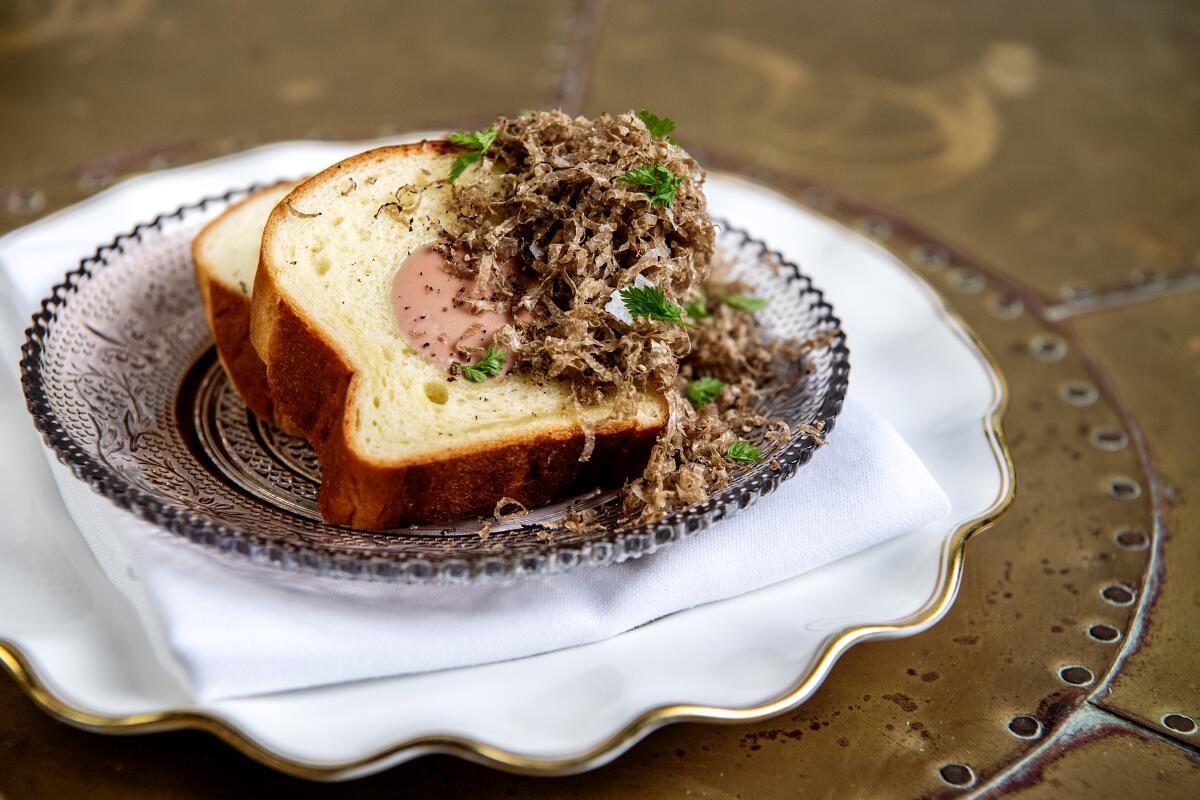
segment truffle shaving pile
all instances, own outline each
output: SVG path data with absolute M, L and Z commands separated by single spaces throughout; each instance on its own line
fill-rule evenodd
M 499 174 L 500 191 L 486 181 L 463 184 L 457 195 L 463 227 L 448 245 L 472 254 L 482 295 L 506 299 L 515 313 L 524 310 L 531 322 L 501 331 L 495 343 L 508 351 L 513 368 L 540 377 L 570 380 L 581 403 L 595 403 L 603 397 L 629 399 L 622 413 L 632 410 L 635 396 L 645 389 L 664 391 L 673 385 L 679 359 L 689 351 L 688 336 L 683 328 L 639 319 L 631 329 L 604 310 L 614 290 L 632 286 L 639 273 L 663 290 L 668 300 L 679 304 L 691 287 L 701 285 L 707 276 L 716 238 L 701 189 L 703 171 L 684 150 L 652 135 L 633 114 L 587 120 L 556 112 L 539 112 L 512 119 L 500 117 L 492 153 L 492 171 Z M 670 207 L 655 207 L 645 192 L 617 178 L 639 167 L 658 162 L 683 179 Z M 514 259 L 524 267 L 527 287 L 521 288 L 506 280 L 499 265 Z
M 671 406 L 671 419 L 655 446 L 642 477 L 627 484 L 623 493 L 623 512 L 639 521 L 649 521 L 668 511 L 703 501 L 711 491 L 726 486 L 739 466 L 725 457 L 729 446 L 759 428 L 767 428 L 766 439 L 785 444 L 792 434 L 785 421 L 765 417 L 759 410 L 765 385 L 774 384 L 781 390 L 804 373 L 796 368 L 803 355 L 804 345 L 796 340 L 769 338 L 751 314 L 709 300 L 706 308 L 710 316 L 699 322 L 697 331 L 692 334 L 692 351 L 682 361 L 675 389 L 667 395 Z M 687 384 L 702 377 L 718 378 L 726 385 L 712 402 L 697 408 L 683 396 Z M 749 288 L 738 284 L 709 285 L 707 294 L 735 294 Z
M 780 366 L 801 356 L 796 344 L 767 338 L 751 313 L 702 298 L 737 292 L 739 287 L 709 285 L 716 240 L 702 191 L 704 171 L 681 147 L 653 134 L 634 113 L 588 119 L 557 112 L 535 112 L 515 118 L 500 117 L 478 176 L 455 183 L 458 223 L 442 243 L 450 266 L 478 284 L 477 307 L 512 311 L 517 322 L 498 331 L 494 343 L 507 351 L 512 369 L 539 379 L 564 379 L 573 384 L 576 404 L 591 405 L 606 399 L 615 404 L 617 414 L 631 414 L 644 391 L 665 393 L 671 415 L 642 476 L 624 487 L 623 510 L 632 520 L 649 521 L 669 510 L 703 500 L 710 491 L 725 486 L 739 465 L 726 456 L 729 446 L 758 428 L 769 427 L 768 436 L 788 437 L 787 426 L 763 418 L 755 402 L 763 384 L 778 377 Z M 637 318 L 629 326 L 605 309 L 615 291 L 634 286 L 639 274 L 662 290 L 668 302 L 681 306 L 700 298 L 707 312 L 692 331 L 683 325 Z M 621 178 L 635 170 L 660 165 L 678 179 L 672 203 L 653 203 L 651 193 Z M 696 408 L 684 395 L 689 382 L 700 377 L 718 378 L 726 385 L 714 401 Z

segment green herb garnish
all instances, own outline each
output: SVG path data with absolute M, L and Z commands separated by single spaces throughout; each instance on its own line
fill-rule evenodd
M 657 162 L 652 165 L 643 165 L 618 177 L 618 181 L 638 186 L 648 195 L 652 205 L 660 207 L 668 207 L 673 204 L 676 192 L 684 178 L 674 174 L 662 164 Z
M 712 312 L 707 309 L 707 297 L 702 290 L 698 290 L 698 296 L 696 300 L 685 304 L 685 309 L 688 317 L 693 320 L 698 320 L 707 318 L 712 316 Z
M 686 396 L 689 401 L 698 408 L 712 403 L 725 386 L 724 382 L 711 377 L 703 377 L 689 383 L 686 392 Z
M 453 365 L 467 380 L 474 382 L 483 382 L 489 378 L 499 375 L 505 364 L 507 353 L 504 349 L 489 346 L 483 357 L 474 365 L 457 364 Z
M 730 445 L 725 454 L 727 458 L 734 461 L 751 463 L 760 461 L 762 458 L 761 451 L 755 446 L 743 441 L 739 441 Z
M 745 296 L 734 296 L 726 295 L 722 297 L 724 302 L 732 308 L 750 313 L 754 313 L 762 310 L 766 308 L 768 301 L 761 298 Z
M 449 175 L 449 181 L 452 183 L 457 180 L 468 167 L 482 159 L 493 143 L 498 133 L 493 125 L 483 131 L 454 133 L 448 139 L 453 143 L 470 148 L 471 151 L 458 156 L 452 166 Z
M 652 135 L 657 138 L 665 139 L 672 144 L 675 144 L 674 140 L 668 136 L 676 127 L 675 123 L 670 117 L 660 117 L 646 110 L 642 110 L 636 113 L 636 117 L 641 121 Z
M 683 308 L 667 300 L 663 291 L 657 287 L 651 286 L 631 287 L 620 290 L 620 298 L 631 316 L 678 324 L 691 328 L 696 327 L 683 320 Z

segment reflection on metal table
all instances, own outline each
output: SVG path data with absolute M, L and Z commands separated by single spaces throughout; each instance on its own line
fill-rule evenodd
M 78 732 L 43 715 L 10 679 L 0 681 L 0 790 L 10 796 L 204 796 L 277 792 L 394 796 L 397 789 L 477 796 L 870 796 L 1194 796 L 1200 784 L 1198 630 L 1200 539 L 1194 494 L 1200 486 L 1194 407 L 1200 388 L 1200 152 L 1197 148 L 1200 11 L 1185 2 L 1010 4 L 951 8 L 937 2 L 751 3 L 533 0 L 485 8 L 465 0 L 429 4 L 176 4 L 121 0 L 82 5 L 50 0 L 0 16 L 0 165 L 0 230 L 10 230 L 131 175 L 284 138 L 366 138 L 400 130 L 467 127 L 516 108 L 557 106 L 582 113 L 646 106 L 672 114 L 704 164 L 749 175 L 875 239 L 921 272 L 993 353 L 1010 389 L 1006 427 L 1019 486 L 1009 513 L 966 547 L 964 584 L 955 606 L 938 626 L 910 639 L 863 644 L 847 653 L 811 701 L 770 722 L 730 727 L 684 724 L 662 729 L 608 767 L 572 778 L 536 781 L 432 756 L 350 785 L 320 786 L 272 773 L 201 732 L 115 739 Z

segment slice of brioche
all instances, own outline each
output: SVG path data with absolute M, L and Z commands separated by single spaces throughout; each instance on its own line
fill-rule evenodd
M 252 340 L 267 368 L 269 390 L 277 407 L 298 425 L 316 448 L 324 469 L 319 505 L 326 522 L 367 529 L 386 529 L 408 524 L 447 521 L 491 512 L 504 496 L 531 507 L 601 486 L 613 486 L 642 469 L 668 414 L 663 396 L 644 396 L 635 418 L 609 422 L 597 432 L 591 459 L 579 462 L 586 441 L 577 413 L 596 424 L 611 415 L 607 407 L 574 410 L 568 385 L 557 381 L 540 385 L 518 374 L 479 383 L 448 379 L 445 370 L 426 361 L 407 341 L 394 315 L 390 292 L 395 271 L 411 252 L 436 240 L 450 213 L 451 189 L 435 182 L 447 175 L 461 148 L 441 140 L 373 150 L 344 160 L 300 185 L 274 209 L 266 226 L 253 294 Z M 416 209 L 397 211 L 395 192 L 404 186 L 422 186 Z
M 268 390 L 265 367 L 250 341 L 251 293 L 258 264 L 263 230 L 273 207 L 295 187 L 295 183 L 284 182 L 260 190 L 228 208 L 201 230 L 191 245 L 196 276 L 207 320 L 215 342 L 219 358 L 232 383 L 250 409 L 259 417 L 288 428 L 286 421 L 277 415 Z

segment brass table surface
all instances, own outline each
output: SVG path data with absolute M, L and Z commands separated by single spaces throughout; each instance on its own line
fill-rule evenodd
M 105 738 L 48 719 L 9 678 L 0 678 L 0 792 L 8 797 L 299 796 L 705 797 L 1200 796 L 1200 432 L 1200 6 L 1189 2 L 841 2 L 553 1 L 159 3 L 152 0 L 27 0 L 0 6 L 0 231 L 14 228 L 129 175 L 288 137 L 364 138 L 412 128 L 464 127 L 519 108 L 558 107 L 585 113 L 647 107 L 675 117 L 682 142 L 714 167 L 737 169 L 869 233 L 921 270 L 996 356 L 1012 393 L 1005 424 L 1016 468 L 1018 497 L 1003 519 L 968 543 L 962 594 L 941 624 L 915 637 L 852 648 L 812 699 L 784 717 L 750 726 L 676 725 L 655 733 L 615 763 L 585 775 L 554 779 L 511 776 L 444 757 L 428 757 L 350 784 L 321 785 L 277 775 L 200 732 Z

